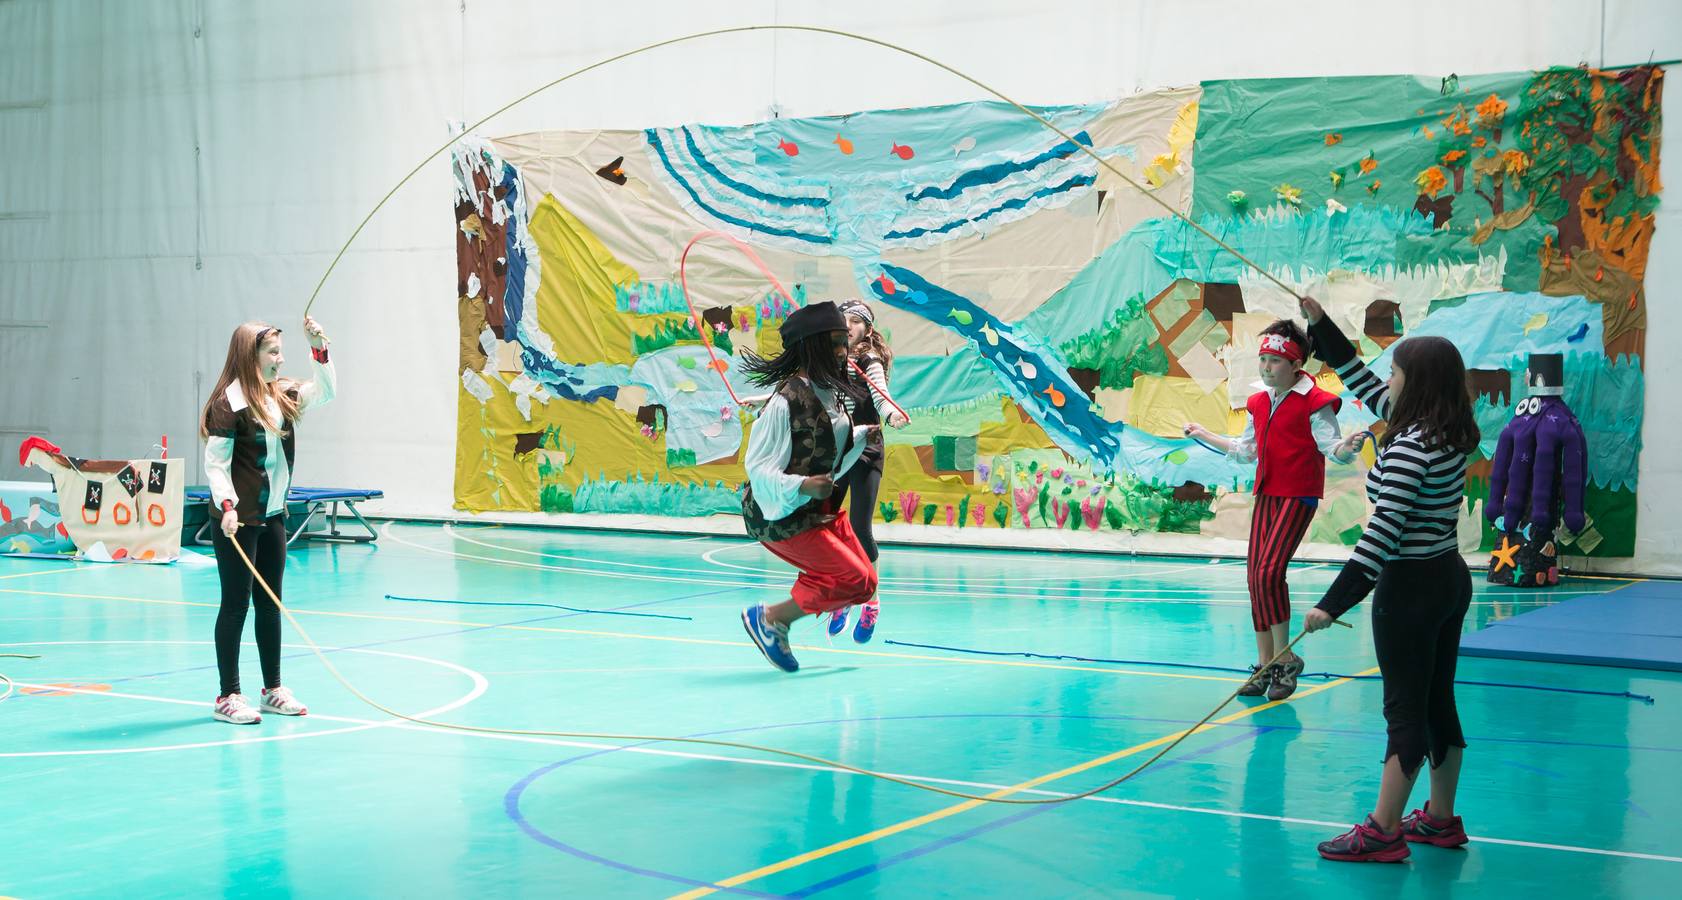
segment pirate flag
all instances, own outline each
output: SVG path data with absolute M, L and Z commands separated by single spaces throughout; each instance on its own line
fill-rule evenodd
M 97 482 L 89 481 L 86 486 L 86 493 L 83 505 L 84 509 L 88 510 L 97 511 L 101 508 L 102 494 L 102 484 Z
M 116 476 L 118 481 L 131 498 L 140 492 L 140 478 L 132 465 L 126 465 Z
M 148 491 L 155 493 L 163 493 L 165 489 L 167 467 L 163 462 L 149 462 Z

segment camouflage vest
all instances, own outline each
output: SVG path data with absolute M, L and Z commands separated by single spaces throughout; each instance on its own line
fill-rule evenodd
M 784 472 L 806 476 L 832 474 L 841 454 L 836 445 L 829 415 L 806 378 L 791 378 L 776 392 L 788 402 L 792 443 L 789 463 Z M 750 483 L 743 499 L 743 516 L 749 536 L 766 544 L 783 541 L 825 524 L 838 514 L 840 500 L 840 491 L 824 499 L 811 498 L 789 515 L 777 520 L 767 520 L 754 498 Z

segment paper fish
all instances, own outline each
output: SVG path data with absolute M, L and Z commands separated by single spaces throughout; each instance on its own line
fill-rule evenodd
M 799 155 L 799 147 L 786 139 L 780 139 L 777 147 L 783 151 L 788 156 L 793 157 Z
M 1582 341 L 1586 336 L 1589 330 L 1589 324 L 1585 322 L 1579 325 L 1578 328 L 1567 337 L 1567 341 L 1571 343 L 1576 343 Z
M 851 155 L 854 151 L 854 146 L 852 142 L 838 133 L 833 142 L 844 155 Z
M 980 329 L 980 331 L 990 346 L 998 346 L 998 336 L 996 332 L 989 324 L 984 322 Z
M 1017 365 L 1023 377 L 1031 380 L 1037 376 L 1037 368 L 1025 359 L 1018 361 Z
M 878 277 L 877 283 L 884 294 L 889 295 L 894 294 L 896 288 L 894 284 L 885 273 Z
M 1548 313 L 1537 313 L 1530 318 L 1525 324 L 1523 333 L 1527 336 L 1532 332 L 1546 325 L 1549 319 Z
M 617 185 L 625 185 L 628 179 L 623 170 L 622 165 L 625 157 L 619 156 L 609 163 L 595 170 L 596 175 Z
M 972 136 L 963 138 L 953 145 L 954 155 L 956 156 L 960 154 L 974 149 L 977 144 L 976 139 Z
M 709 362 L 707 367 L 721 373 L 725 372 L 728 367 L 727 362 L 721 358 L 715 358 Z
M 697 367 L 697 362 L 693 357 L 689 357 L 679 357 L 677 361 L 681 368 L 693 370 Z
M 915 154 L 911 147 L 894 143 L 889 153 L 899 156 L 903 160 L 911 160 Z
M 1052 404 L 1057 407 L 1062 407 L 1065 402 L 1065 395 L 1054 386 L 1047 386 L 1041 393 L 1046 394 L 1050 399 Z
M 688 380 L 684 380 L 675 383 L 674 386 L 678 391 L 685 392 L 693 392 L 697 390 L 698 386 L 695 382 Z
M 948 317 L 954 319 L 960 325 L 967 326 L 973 323 L 973 315 L 965 310 L 957 309 L 948 311 Z
M 1324 142 L 1325 146 L 1333 146 L 1342 142 L 1344 136 L 1340 133 L 1327 133 L 1324 138 Z

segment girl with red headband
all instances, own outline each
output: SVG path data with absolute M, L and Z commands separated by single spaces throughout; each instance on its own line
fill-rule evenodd
M 1242 434 L 1235 439 L 1219 436 L 1194 423 L 1185 426 L 1185 433 L 1245 462 L 1256 461 L 1257 469 L 1253 487 L 1255 499 L 1247 556 L 1247 575 L 1258 660 L 1239 695 L 1281 700 L 1293 694 L 1305 663 L 1299 655 L 1271 662 L 1288 644 L 1290 614 L 1287 566 L 1304 537 L 1324 491 L 1325 457 L 1348 463 L 1365 436 L 1362 432 L 1342 440 L 1336 417 L 1342 401 L 1319 386 L 1302 368 L 1310 348 L 1308 335 L 1293 322 L 1280 319 L 1262 332 L 1259 352 L 1260 388 L 1245 404 L 1250 417 Z

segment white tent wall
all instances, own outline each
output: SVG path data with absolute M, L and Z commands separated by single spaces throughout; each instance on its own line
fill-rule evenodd
M 1510 71 L 1582 62 L 1613 65 L 1682 58 L 1682 19 L 1673 0 L 1421 0 L 1405 3 L 1076 0 L 1047 6 L 1017 0 L 693 3 L 664 0 L 615 4 L 469 0 L 250 3 L 233 0 L 0 0 L 0 447 L 0 478 L 33 478 L 16 467 L 16 445 L 29 433 L 44 434 L 79 456 L 139 456 L 165 433 L 198 482 L 196 417 L 235 323 L 261 317 L 288 329 L 291 370 L 305 371 L 300 311 L 350 230 L 400 178 L 447 139 L 449 122 L 471 122 L 559 74 L 642 44 L 697 31 L 747 24 L 808 24 L 859 32 L 917 49 L 1028 103 L 1080 102 L 1213 78 Z M 450 365 L 457 345 L 451 177 L 442 159 L 427 164 L 367 226 L 325 285 L 314 311 L 334 338 L 341 397 L 301 424 L 298 483 L 383 488 L 383 515 L 451 517 L 457 385 Z M 491 120 L 482 133 L 754 120 L 983 99 L 982 90 L 907 56 L 830 35 L 759 32 L 715 37 L 666 48 L 589 73 Z M 1661 205 L 1649 272 L 1648 385 L 1636 558 L 1598 564 L 1616 571 L 1682 575 L 1682 419 L 1674 415 L 1682 323 L 1682 203 Z M 1670 85 L 1665 119 L 1663 181 L 1682 190 L 1682 86 Z M 1139 547 L 1230 552 L 1170 535 Z

